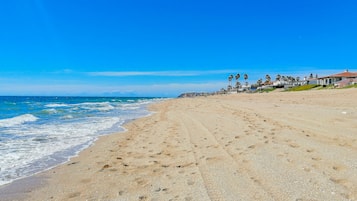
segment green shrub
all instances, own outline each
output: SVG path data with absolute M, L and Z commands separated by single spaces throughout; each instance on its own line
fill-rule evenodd
M 313 84 L 309 84 L 311 85 L 307 85 L 297 86 L 289 89 L 286 91 L 303 91 L 312 89 L 317 87 L 320 85 Z

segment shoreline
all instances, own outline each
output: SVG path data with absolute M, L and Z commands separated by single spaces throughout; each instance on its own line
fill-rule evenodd
M 22 193 L 17 191 L 11 198 L 21 200 L 185 200 L 350 200 L 357 200 L 357 180 L 356 131 L 357 107 L 354 102 L 357 98 L 357 89 L 340 90 L 251 94 L 235 94 L 220 96 L 172 99 L 150 105 L 152 115 L 134 120 L 124 125 L 126 132 L 102 136 L 92 145 L 66 163 L 32 177 L 39 185 Z
M 44 186 L 47 182 L 46 181 L 47 178 L 46 173 L 61 166 L 63 166 L 69 163 L 75 158 L 79 157 L 82 152 L 90 148 L 95 145 L 97 141 L 101 139 L 102 137 L 114 135 L 119 135 L 124 133 L 128 131 L 128 130 L 125 126 L 130 123 L 136 120 L 141 118 L 145 118 L 149 117 L 155 113 L 149 109 L 150 105 L 158 103 L 154 102 L 147 105 L 146 108 L 147 114 L 137 118 L 131 119 L 126 119 L 122 125 L 121 123 L 119 130 L 121 131 L 116 131 L 112 133 L 108 133 L 99 135 L 94 139 L 91 142 L 80 145 L 81 149 L 77 150 L 70 156 L 65 160 L 52 166 L 31 175 L 18 178 L 6 184 L 0 185 L 0 196 L 1 200 L 22 200 L 26 198 L 27 193 Z
M 1 100 L 1 111 L 3 111 L 0 123 L 0 153 L 1 157 L 0 166 L 0 186 L 11 183 L 12 181 L 27 177 L 41 172 L 68 161 L 72 157 L 76 156 L 80 151 L 86 148 L 97 139 L 98 136 L 124 131 L 123 124 L 134 119 L 146 116 L 151 113 L 146 109 L 148 104 L 163 100 L 159 98 L 147 98 L 97 97 L 54 97 L 48 96 L 40 97 L 22 96 L 20 97 L 6 97 Z

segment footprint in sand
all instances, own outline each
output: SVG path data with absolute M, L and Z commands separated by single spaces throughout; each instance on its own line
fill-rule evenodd
M 146 186 L 148 183 L 149 182 L 144 179 L 140 178 L 136 178 L 135 181 L 138 185 L 142 186 Z
M 254 177 L 250 177 L 250 179 L 254 181 L 256 183 L 260 184 L 260 181 Z
M 81 183 L 88 183 L 92 180 L 90 179 L 83 179 L 82 178 Z
M 75 192 L 70 194 L 69 193 L 68 198 L 74 198 L 79 196 L 82 194 L 79 192 Z
M 347 180 L 343 179 L 339 179 L 331 177 L 330 180 L 335 183 L 338 184 L 342 184 L 347 182 Z
M 314 149 L 308 149 L 305 151 L 309 153 L 314 152 Z
M 189 185 L 193 185 L 195 182 L 191 180 L 188 180 L 187 183 Z
M 231 146 L 230 145 L 231 143 L 229 141 L 226 145 L 225 143 L 225 147 Z
M 219 157 L 213 157 L 215 156 L 211 157 L 207 157 L 206 160 L 207 163 L 214 163 L 218 161 L 223 160 Z
M 296 148 L 301 147 L 296 143 L 290 143 L 289 146 L 293 148 Z
M 311 159 L 315 161 L 320 161 L 322 159 L 319 157 L 312 157 Z
M 109 165 L 108 164 L 104 165 L 100 171 L 104 171 L 103 170 L 108 168 L 112 166 Z
M 247 148 L 252 149 L 253 149 L 257 146 L 254 145 L 251 145 Z
M 334 165 L 333 167 L 332 165 L 332 169 L 336 171 L 340 171 L 344 168 L 343 167 L 338 165 Z

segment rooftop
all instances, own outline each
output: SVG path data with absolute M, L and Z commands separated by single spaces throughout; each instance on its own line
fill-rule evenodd
M 348 70 L 347 70 L 344 72 L 340 73 L 327 76 L 323 77 L 320 78 L 337 78 L 342 77 L 353 78 L 357 77 L 357 72 L 348 72 Z

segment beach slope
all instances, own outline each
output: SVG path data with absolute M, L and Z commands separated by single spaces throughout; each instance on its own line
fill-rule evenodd
M 36 176 L 42 178 L 45 184 L 26 193 L 21 197 L 25 200 L 239 200 L 291 200 L 295 201 L 314 200 L 357 200 L 357 88 L 343 90 L 325 90 L 301 92 L 286 92 L 251 94 L 241 94 L 168 100 L 151 106 L 151 110 L 156 111 L 152 116 L 136 120 L 126 125 L 128 132 L 101 137 L 95 144 L 67 163 Z

